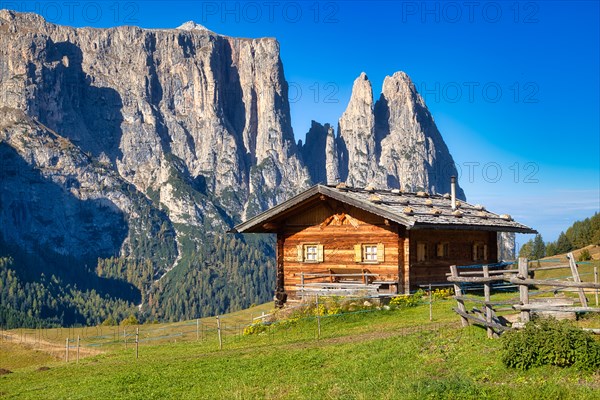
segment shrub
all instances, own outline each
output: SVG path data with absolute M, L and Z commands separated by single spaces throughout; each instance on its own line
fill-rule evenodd
M 253 335 L 262 333 L 266 331 L 268 327 L 269 326 L 261 322 L 257 322 L 259 323 L 254 323 L 245 327 L 243 331 L 243 335 L 247 336 L 248 335 Z
M 432 292 L 432 299 L 435 300 L 444 300 L 449 298 L 453 296 L 454 292 L 452 288 L 448 288 L 444 289 L 437 289 Z
M 116 320 L 112 317 L 108 317 L 103 321 L 101 325 L 104 326 L 116 326 L 117 324 Z
M 400 308 L 407 307 L 414 307 L 418 305 L 423 296 L 425 292 L 420 289 L 412 295 L 402 295 L 396 296 L 391 299 L 389 303 L 390 307 Z
M 139 323 L 138 319 L 133 315 L 131 315 L 125 319 L 121 321 L 121 325 L 125 326 L 134 325 L 138 325 Z
M 592 257 L 588 249 L 583 249 L 579 255 L 578 260 L 579 261 L 588 261 L 592 259 Z
M 502 361 L 508 367 L 525 370 L 534 367 L 545 365 L 553 365 L 563 367 L 572 366 L 580 370 L 593 371 L 600 371 L 600 344 L 594 340 L 591 334 L 571 325 L 568 321 L 559 321 L 551 319 L 540 319 L 527 323 L 524 329 L 519 331 L 508 331 L 502 338 Z

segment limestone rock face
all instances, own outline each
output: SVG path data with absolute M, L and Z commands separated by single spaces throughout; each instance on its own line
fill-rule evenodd
M 384 81 L 382 94 L 377 102 L 373 105 L 373 95 L 370 82 L 363 72 L 355 81 L 351 98 L 346 110 L 340 119 L 336 151 L 328 152 L 333 158 L 325 165 L 322 160 L 312 161 L 307 153 L 316 154 L 313 148 L 318 141 L 324 142 L 324 134 L 320 124 L 314 123 L 307 137 L 305 148 L 311 148 L 303 154 L 305 162 L 310 166 L 311 176 L 320 178 L 324 176 L 333 175 L 338 171 L 341 179 L 350 186 L 363 187 L 370 185 L 380 188 L 397 188 L 407 191 L 419 191 L 424 190 L 434 193 L 450 193 L 450 177 L 458 174 L 453 159 L 430 114 L 422 98 L 417 92 L 409 77 L 404 72 L 398 72 L 391 76 L 387 76 Z M 457 197 L 465 199 L 465 194 L 461 188 L 457 186 Z
M 366 74 L 362 73 L 354 82 L 351 98 L 346 110 L 339 120 L 339 144 L 342 179 L 350 186 L 363 187 L 373 184 L 378 170 L 376 157 L 375 134 L 375 120 L 373 110 L 373 93 L 371 85 Z
M 428 190 L 434 193 L 450 193 L 450 177 L 457 174 L 456 167 L 448 149 L 435 124 L 433 118 L 409 77 L 403 72 L 398 72 L 385 78 L 381 95 L 375 106 L 376 130 L 378 153 L 378 162 L 388 186 L 410 191 Z M 463 190 L 457 187 L 457 197 L 465 199 Z
M 179 161 L 191 179 L 201 181 L 206 190 L 222 198 L 224 206 L 237 216 L 246 212 L 249 204 L 257 204 L 261 210 L 308 186 L 309 175 L 297 156 L 289 115 L 288 90 L 279 56 L 279 45 L 275 39 L 238 39 L 217 35 L 194 23 L 187 23 L 176 30 L 145 30 L 134 27 L 121 27 L 109 29 L 76 29 L 46 23 L 40 16 L 2 11 L 0 17 L 0 106 L 19 110 L 70 140 L 91 156 L 108 158 L 122 177 L 142 192 L 170 190 L 162 179 L 175 158 Z M 168 193 L 159 197 L 168 202 L 172 197 Z M 261 197 L 264 192 L 271 194 L 268 198 Z

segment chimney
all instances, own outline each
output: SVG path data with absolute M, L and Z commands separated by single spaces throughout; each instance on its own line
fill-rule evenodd
M 455 176 L 451 176 L 451 204 L 452 210 L 456 210 L 456 178 Z

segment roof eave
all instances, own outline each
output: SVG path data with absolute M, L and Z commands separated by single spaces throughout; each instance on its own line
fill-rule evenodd
M 507 232 L 529 234 L 537 234 L 537 231 L 527 226 L 509 226 L 487 225 L 463 224 L 443 224 L 421 223 L 417 223 L 410 229 L 423 229 L 458 230 L 480 230 L 484 231 Z
M 316 185 L 303 192 L 277 205 L 266 211 L 259 214 L 244 222 L 237 225 L 226 233 L 244 233 L 257 226 L 266 223 L 269 219 L 290 208 L 302 202 L 319 193 L 319 185 Z

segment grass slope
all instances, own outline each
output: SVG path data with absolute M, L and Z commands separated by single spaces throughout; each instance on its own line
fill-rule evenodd
M 500 341 L 487 339 L 484 330 L 475 327 L 459 328 L 457 317 L 449 310 L 455 303 L 448 300 L 435 303 L 433 308 L 434 322 L 429 321 L 428 305 L 397 311 L 381 311 L 323 318 L 321 339 L 317 340 L 316 320 L 308 319 L 271 329 L 264 335 L 228 337 L 220 352 L 214 338 L 201 341 L 175 342 L 140 346 L 140 358 L 136 360 L 132 349 L 113 349 L 103 354 L 84 359 L 79 364 L 59 362 L 49 364 L 50 370 L 40 371 L 33 367 L 17 369 L 11 374 L 0 376 L 0 398 L 86 399 L 109 398 L 142 399 L 180 398 L 209 399 L 338 399 L 385 399 L 400 398 L 465 399 L 474 398 L 506 399 L 555 398 L 596 399 L 600 386 L 600 375 L 583 373 L 570 369 L 546 367 L 524 372 L 506 369 L 500 361 Z

